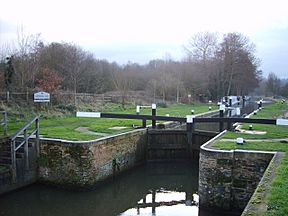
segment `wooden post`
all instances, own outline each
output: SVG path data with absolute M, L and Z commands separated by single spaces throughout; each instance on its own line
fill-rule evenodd
M 221 104 L 219 110 L 219 117 L 222 118 L 224 117 L 225 105 L 223 104 Z M 219 122 L 219 132 L 222 132 L 224 128 L 224 123 L 223 122 Z
M 24 133 L 24 142 L 25 140 L 24 149 L 24 153 L 25 165 L 25 169 L 28 170 L 29 170 L 29 153 L 28 142 L 27 131 L 25 128 Z
M 145 128 L 146 128 L 146 119 L 142 119 L 142 127 Z
M 156 115 L 156 107 L 157 109 L 156 104 L 152 104 L 152 117 L 155 117 Z M 152 129 L 155 129 L 156 127 L 156 121 L 154 118 L 152 121 Z
M 244 95 L 242 97 L 242 106 L 244 109 L 245 105 L 246 99 Z
M 6 93 L 6 98 L 8 104 L 10 100 L 10 92 L 8 90 Z
M 7 126 L 8 122 L 7 116 L 7 113 L 8 112 L 4 111 L 3 116 L 4 117 L 3 122 L 4 125 L 3 126 L 4 134 L 6 137 L 8 128 Z
M 26 88 L 26 101 L 28 104 L 29 100 L 29 95 L 28 88 Z

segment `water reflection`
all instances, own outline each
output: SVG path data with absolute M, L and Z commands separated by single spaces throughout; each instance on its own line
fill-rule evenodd
M 166 215 L 198 215 L 198 201 L 199 199 L 197 194 L 190 195 L 184 192 L 168 191 L 162 189 L 159 190 L 154 190 L 149 193 L 142 199 L 137 203 L 137 208 L 132 208 L 119 215 L 122 216 L 139 215 L 159 215 L 157 216 Z M 157 208 L 157 213 L 155 212 Z M 191 208 L 186 208 L 189 207 Z
M 71 191 L 40 185 L 35 185 L 0 197 L 0 216 L 40 216 L 61 216 L 65 215 L 74 216 L 78 215 L 101 216 L 108 216 L 121 215 L 126 216 L 131 215 L 155 215 L 159 216 L 164 215 L 198 215 L 198 198 L 197 194 L 198 186 L 198 166 L 194 161 L 186 162 L 153 163 L 138 167 L 132 171 L 118 177 L 114 180 L 92 191 L 80 192 Z M 208 216 L 204 211 L 199 215 Z

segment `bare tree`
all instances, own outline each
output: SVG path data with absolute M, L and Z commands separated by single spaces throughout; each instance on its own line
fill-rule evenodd
M 281 81 L 277 76 L 275 73 L 269 73 L 268 78 L 266 82 L 266 89 L 267 93 L 271 95 L 271 94 L 274 95 L 279 95 L 281 87 Z
M 255 81 L 258 82 L 257 77 L 257 67 L 259 62 L 255 55 L 255 45 L 250 42 L 248 38 L 239 33 L 230 33 L 224 36 L 223 41 L 220 45 L 219 53 L 217 53 L 218 61 L 222 62 L 222 72 L 221 70 L 222 84 L 226 95 L 237 94 L 237 87 L 240 88 L 239 82 L 243 81 L 244 76 L 246 81 L 256 78 Z M 252 87 L 256 87 L 255 85 Z
M 189 59 L 200 60 L 205 66 L 207 61 L 207 60 L 212 58 L 216 55 L 215 54 L 217 48 L 218 40 L 218 36 L 216 33 L 206 32 L 200 32 L 191 37 L 187 45 L 184 46 L 184 49 Z
M 27 88 L 29 83 L 34 83 L 35 79 L 35 75 L 39 72 L 39 60 L 38 55 L 39 49 L 43 48 L 43 43 L 40 39 L 40 34 L 30 35 L 25 35 L 23 27 L 19 30 L 18 29 L 17 38 L 17 50 L 14 56 L 15 60 L 15 74 L 19 83 L 18 82 L 18 86 L 22 89 L 26 86 Z
M 210 79 L 211 74 L 215 69 L 212 67 L 215 57 L 218 46 L 218 37 L 217 33 L 205 32 L 201 32 L 196 34 L 190 39 L 188 43 L 184 48 L 187 56 L 188 56 L 186 65 L 190 65 L 190 70 L 186 71 L 186 77 L 189 77 L 190 72 L 190 79 L 188 80 L 193 80 L 194 86 L 192 87 L 194 94 L 208 94 L 211 96 L 208 86 Z
M 120 69 L 117 64 L 115 64 L 113 70 L 111 71 L 112 81 L 116 90 L 120 92 L 121 92 L 121 99 L 122 108 L 125 108 L 126 100 L 128 91 L 130 90 L 132 82 L 129 76 L 125 71 L 121 70 Z

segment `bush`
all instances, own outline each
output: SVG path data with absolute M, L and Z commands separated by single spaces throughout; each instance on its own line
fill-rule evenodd
M 162 108 L 167 108 L 168 107 L 166 103 L 162 102 L 158 102 L 160 103 L 157 103 L 157 107 Z
M 71 104 L 66 105 L 62 104 L 60 104 L 55 107 L 64 111 L 75 112 L 76 112 L 77 108 L 75 105 Z

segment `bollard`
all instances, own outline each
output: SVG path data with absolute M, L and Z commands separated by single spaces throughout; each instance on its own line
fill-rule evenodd
M 195 112 L 192 108 L 191 113 L 193 116 Z
M 257 103 L 257 108 L 259 109 L 261 107 L 260 102 L 259 100 Z
M 237 138 L 236 141 L 236 143 L 239 145 L 243 145 L 244 143 L 244 139 L 240 137 L 241 138 Z
M 152 106 L 152 117 L 155 116 L 156 116 L 156 104 L 152 104 L 151 108 Z M 152 128 L 155 129 L 156 127 L 156 121 L 154 118 L 152 121 Z

